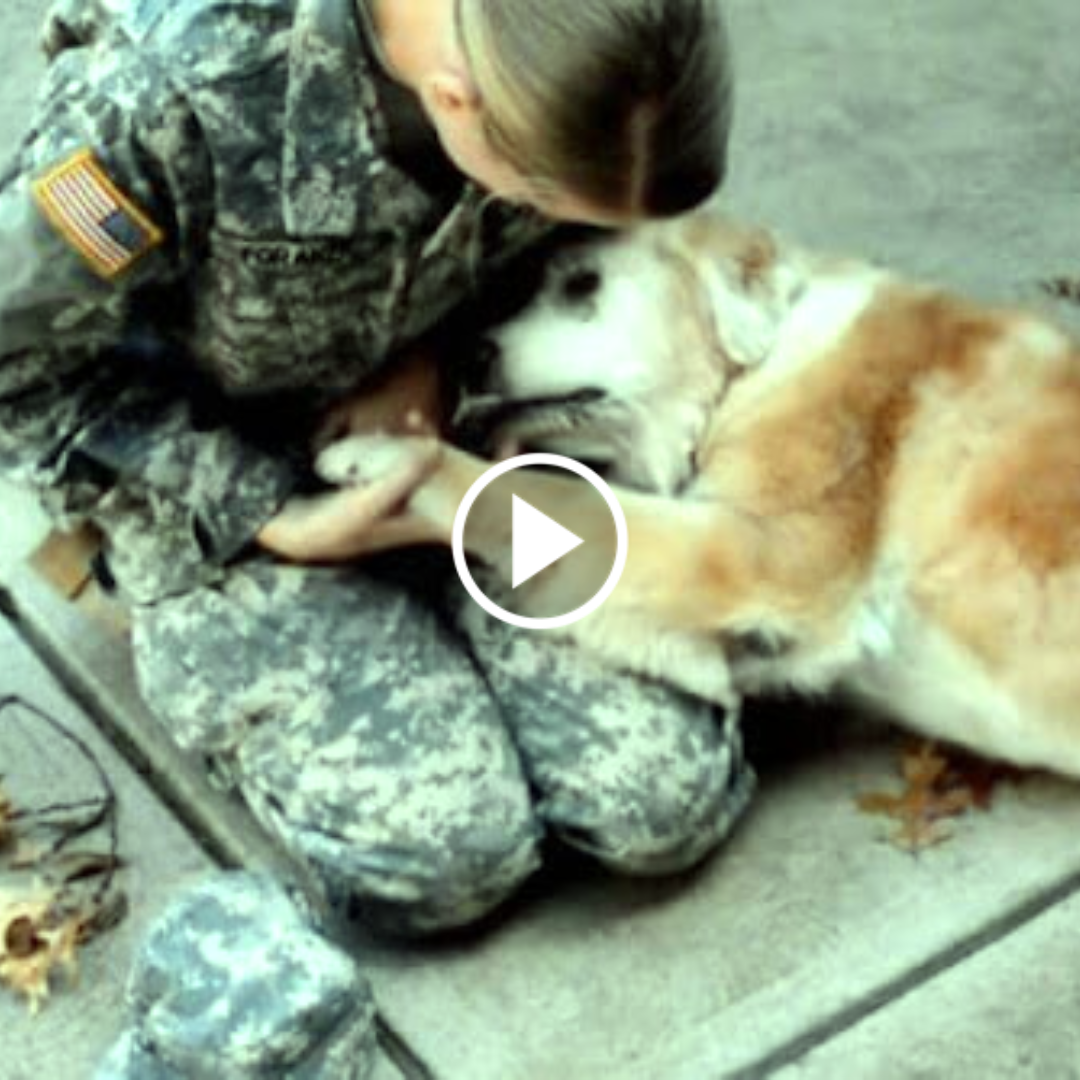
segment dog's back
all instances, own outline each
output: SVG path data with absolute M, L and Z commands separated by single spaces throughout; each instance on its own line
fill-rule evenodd
M 620 585 L 599 611 L 572 626 L 569 633 L 604 657 L 728 704 L 735 694 L 784 686 L 821 691 L 841 686 L 876 702 L 899 720 L 988 753 L 1080 775 L 1080 356 L 1068 336 L 1028 313 L 985 308 L 857 263 L 816 258 L 710 217 L 658 226 L 587 252 L 589 294 L 551 278 L 545 298 L 570 296 L 572 304 L 535 304 L 504 339 L 504 383 L 552 393 L 547 350 L 559 341 L 558 391 L 579 354 L 587 357 L 597 435 L 618 411 L 626 384 L 641 398 L 679 397 L 691 421 L 653 426 L 653 435 L 671 439 L 671 461 L 686 461 L 694 478 L 677 496 L 620 491 L 631 541 Z M 523 475 L 521 496 L 586 540 L 611 522 L 569 479 Z M 457 506 L 485 463 L 447 447 L 439 468 L 411 503 L 448 535 Z M 496 516 L 475 523 L 472 552 L 507 573 L 507 523 Z M 523 609 L 534 594 L 548 604 L 573 592 L 576 578 L 558 560 L 520 588 Z M 329 478 L 349 478 L 371 452 L 361 446 L 326 462 Z
M 937 291 L 878 278 L 863 309 L 816 355 L 806 355 L 808 335 L 784 345 L 804 355 L 771 357 L 772 372 L 751 373 L 717 418 L 702 481 L 712 495 L 771 522 L 770 536 L 789 538 L 786 574 L 790 595 L 779 599 L 777 627 L 790 626 L 799 645 L 777 661 L 748 666 L 754 680 L 823 688 L 836 679 L 914 726 L 1021 762 L 1043 764 L 1080 774 L 1080 352 L 1066 334 L 1028 314 L 983 308 Z
M 946 718 L 941 707 L 922 711 L 946 729 L 962 724 L 984 749 L 1080 774 L 1080 350 L 1061 332 L 1022 313 L 978 313 L 964 308 L 943 318 L 944 344 L 951 351 L 940 374 L 919 379 L 915 407 L 897 457 L 895 490 L 889 502 L 888 536 L 909 561 L 911 603 L 930 628 L 939 629 L 969 662 L 952 676 L 971 683 L 969 715 Z

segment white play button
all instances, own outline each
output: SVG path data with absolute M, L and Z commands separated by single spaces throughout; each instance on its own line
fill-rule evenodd
M 518 627 L 541 630 L 562 628 L 592 613 L 614 590 L 628 558 L 627 522 L 613 490 L 593 471 L 582 463 L 558 455 L 538 452 L 521 455 L 493 466 L 473 483 L 458 507 L 451 536 L 454 563 L 465 589 L 480 606 L 493 616 Z M 509 590 L 497 589 L 498 602 L 480 589 L 470 569 L 465 550 L 483 550 L 483 542 L 465 545 L 465 530 L 484 527 L 500 521 L 509 526 L 509 549 L 501 564 Z M 524 482 L 517 469 L 566 470 L 586 483 L 570 485 L 562 490 L 570 499 L 565 517 L 559 510 L 559 501 L 548 491 L 544 513 L 513 491 Z M 565 558 L 559 590 L 548 592 L 542 579 L 532 586 L 518 589 L 556 561 Z M 597 504 L 587 515 L 588 526 L 576 525 L 583 539 L 556 520 L 580 521 L 590 498 Z M 470 516 L 471 509 L 483 493 L 485 514 Z M 506 604 L 522 606 L 520 611 L 509 610 Z
M 583 540 L 515 494 L 512 497 L 512 587 L 515 588 L 580 545 Z

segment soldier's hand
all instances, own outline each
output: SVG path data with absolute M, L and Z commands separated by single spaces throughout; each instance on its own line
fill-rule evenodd
M 407 513 L 406 507 L 409 496 L 431 473 L 439 461 L 439 445 L 432 440 L 429 448 L 412 454 L 396 470 L 377 482 L 363 487 L 347 487 L 314 496 L 296 496 L 287 501 L 281 511 L 262 528 L 257 537 L 258 543 L 267 550 L 288 560 L 305 563 L 349 561 L 374 552 L 438 539 L 429 523 Z
M 413 351 L 395 361 L 386 375 L 359 393 L 346 398 L 328 411 L 313 440 L 313 450 L 317 453 L 330 444 L 352 435 L 380 434 L 403 434 L 416 435 L 437 434 L 442 428 L 442 401 L 439 374 L 435 352 L 432 346 L 417 346 Z

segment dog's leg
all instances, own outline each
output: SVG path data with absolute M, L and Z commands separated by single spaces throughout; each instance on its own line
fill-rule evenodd
M 768 601 L 769 580 L 761 562 L 762 536 L 758 525 L 718 503 L 677 500 L 622 490 L 617 493 L 628 523 L 628 558 L 619 584 L 601 609 L 570 627 L 568 634 L 614 663 L 664 679 L 730 707 L 735 703 L 719 635 L 733 625 L 745 626 Z M 514 486 L 518 495 L 584 540 L 574 565 L 557 560 L 514 591 L 524 612 L 574 606 L 583 575 L 603 577 L 609 557 L 610 511 L 585 482 L 532 470 L 521 473 Z M 445 544 L 449 542 L 456 511 L 471 486 L 490 464 L 455 448 L 443 447 L 441 463 L 411 498 L 408 510 L 432 523 Z M 336 444 L 321 455 L 317 467 L 325 478 L 337 483 L 366 482 L 400 463 L 400 455 L 412 452 L 409 439 L 359 438 Z M 488 488 L 475 500 L 466 534 L 470 552 L 491 566 L 507 581 L 512 575 L 512 521 L 502 498 Z M 595 552 L 596 566 L 585 564 Z
M 592 654 L 612 665 L 670 684 L 688 693 L 721 705 L 727 714 L 738 713 L 741 697 L 734 685 L 725 652 L 718 635 L 685 633 L 662 628 L 647 613 L 637 618 L 631 617 L 626 608 L 617 604 L 611 608 L 606 604 L 586 617 L 560 631 Z
M 760 554 L 764 537 L 758 524 L 714 501 L 692 501 L 617 489 L 617 496 L 627 518 L 629 541 L 627 562 L 619 586 L 604 608 L 611 612 L 623 609 L 677 632 L 713 634 L 755 607 L 756 590 L 767 583 Z M 514 487 L 521 497 L 583 539 L 582 555 L 593 550 L 598 561 L 611 557 L 603 540 L 610 532 L 610 512 L 587 483 L 558 474 L 529 470 L 520 474 Z M 412 498 L 411 509 L 441 523 L 448 537 L 454 514 L 469 488 L 487 468 L 487 463 L 447 446 L 439 467 Z M 501 498 L 487 490 L 474 503 L 468 538 L 472 552 L 510 579 L 512 558 L 512 527 Z M 517 590 L 527 606 L 531 599 L 573 597 L 584 569 L 580 561 L 571 569 L 558 560 Z
M 715 502 L 676 499 L 620 489 L 616 492 L 627 519 L 629 538 L 627 563 L 618 587 L 606 606 L 607 611 L 622 609 L 677 632 L 711 635 L 747 618 L 767 595 L 769 579 L 761 552 L 765 550 L 762 525 Z M 586 482 L 532 470 L 520 474 L 515 485 L 522 498 L 581 537 L 585 554 L 594 551 L 598 560 L 608 557 L 604 539 L 610 531 L 609 511 Z M 430 522 L 444 542 L 449 543 L 456 511 L 472 485 L 491 464 L 459 449 L 443 446 L 441 463 L 410 499 L 409 510 Z M 415 452 L 420 440 L 388 436 L 360 436 L 338 442 L 320 454 L 316 467 L 323 478 L 338 484 L 368 483 L 400 465 L 402 456 Z M 505 501 L 488 488 L 476 499 L 467 536 L 470 550 L 509 580 L 512 572 L 512 520 L 503 512 Z M 518 588 L 525 604 L 540 597 L 574 597 L 583 566 L 579 558 L 570 581 L 565 564 L 557 561 Z

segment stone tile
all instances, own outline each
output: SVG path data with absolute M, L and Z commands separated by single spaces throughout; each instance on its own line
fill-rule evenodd
M 1044 307 L 1080 329 L 1080 307 L 1048 302 L 1038 283 L 1051 275 L 1078 276 L 1076 86 L 1080 79 L 1080 6 L 1068 0 L 1031 0 L 989 13 L 984 0 L 941 0 L 928 4 L 876 4 L 853 0 L 811 5 L 797 0 L 720 0 L 729 17 L 738 75 L 738 98 L 726 201 L 738 214 L 787 232 L 819 249 L 871 257 L 906 273 L 937 279 L 978 296 Z
M 484 936 L 440 949 L 365 953 L 383 1009 L 420 1056 L 436 1064 L 440 1080 L 656 1080 L 697 1080 L 756 1074 L 785 1060 L 936 965 L 949 962 L 1027 905 L 1075 880 L 1080 865 L 1074 837 L 1080 824 L 1080 790 L 1051 778 L 1029 778 L 1020 787 L 1002 789 L 993 811 L 960 820 L 953 841 L 914 857 L 881 841 L 881 823 L 856 811 L 855 794 L 890 786 L 898 758 L 893 738 L 867 728 L 770 774 L 748 822 L 704 872 L 680 883 L 622 882 L 576 867 L 571 880 L 543 881 L 502 926 Z
M 1077 1017 L 1080 1011 L 1080 900 L 1074 895 L 985 949 L 972 955 L 792 1065 L 774 1074 L 777 1080 L 834 1080 L 839 1076 L 880 1080 L 937 1080 L 943 1076 L 984 1080 L 1076 1080 L 1080 1075 L 1080 1042 L 1077 1035 Z

